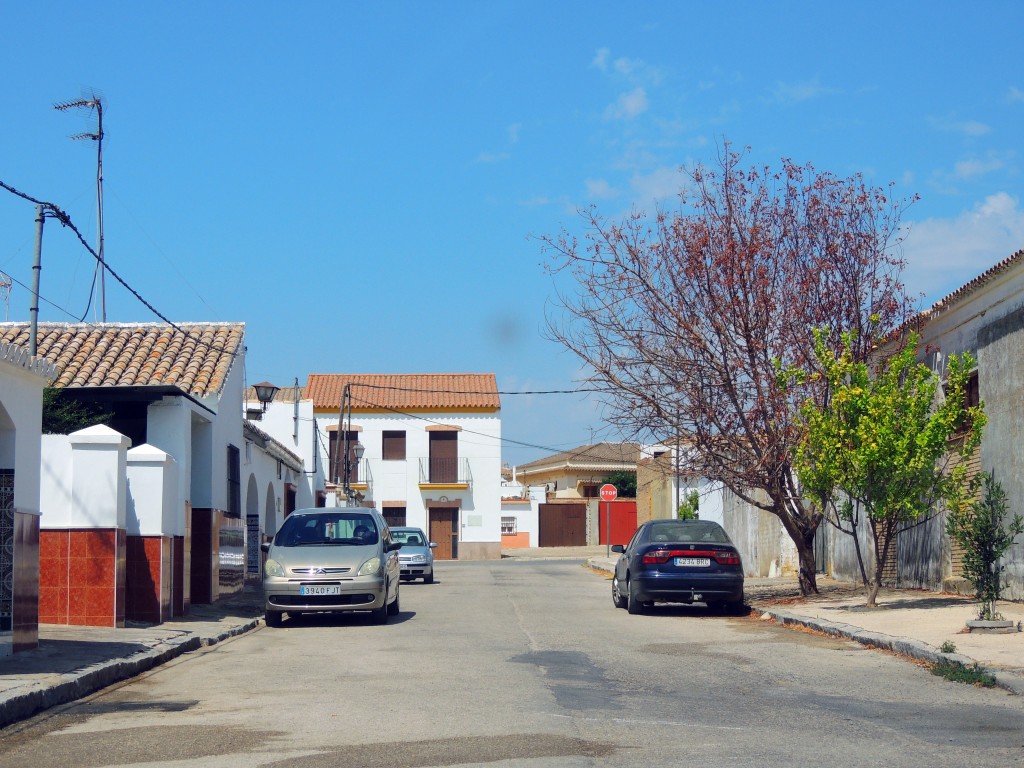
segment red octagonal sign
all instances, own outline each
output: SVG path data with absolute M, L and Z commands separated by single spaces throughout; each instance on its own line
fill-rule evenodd
M 615 486 L 611 484 L 603 484 L 600 489 L 600 496 L 601 500 L 608 502 L 614 501 L 617 497 L 617 490 Z

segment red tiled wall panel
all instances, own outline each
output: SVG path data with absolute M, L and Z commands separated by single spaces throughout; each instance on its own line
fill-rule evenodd
M 104 626 L 123 626 L 125 619 L 126 531 L 114 529 L 72 529 L 68 530 L 45 530 L 40 532 L 40 622 L 47 623 Z

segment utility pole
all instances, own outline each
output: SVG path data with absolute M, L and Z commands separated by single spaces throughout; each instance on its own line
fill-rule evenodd
M 55 104 L 54 108 L 61 112 L 73 108 L 86 108 L 95 110 L 97 117 L 97 128 L 95 133 L 81 133 L 70 136 L 73 140 L 89 139 L 97 142 L 97 246 L 96 250 L 98 261 L 95 274 L 99 277 L 100 293 L 101 321 L 106 323 L 105 278 L 104 235 L 103 212 L 103 182 L 102 155 L 103 127 L 102 100 L 97 94 L 88 99 L 81 99 Z M 96 280 L 94 276 L 94 286 Z
M 37 204 L 36 209 L 37 213 L 36 222 L 36 238 L 33 269 L 32 290 L 32 303 L 30 307 L 30 327 L 29 350 L 30 356 L 35 357 L 37 353 L 37 334 L 39 303 L 39 290 L 41 266 L 41 255 L 43 228 L 45 218 L 43 205 Z

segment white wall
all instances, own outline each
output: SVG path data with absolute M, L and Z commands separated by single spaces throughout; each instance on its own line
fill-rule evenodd
M 324 489 L 325 476 L 322 462 L 316 448 L 316 425 L 313 415 L 313 405 L 311 400 L 300 400 L 297 405 L 293 403 L 276 401 L 268 404 L 268 408 L 259 421 L 254 422 L 261 430 L 272 436 L 280 443 L 299 456 L 303 463 L 303 474 L 294 476 L 293 482 L 296 486 L 296 509 L 313 507 L 316 503 L 316 493 Z
M 3 352 L 14 359 L 0 358 L 0 409 L 5 412 L 7 419 L 0 418 L 0 422 L 9 420 L 9 428 L 0 430 L 0 458 L 4 467 L 15 469 L 14 505 L 17 513 L 40 514 L 40 484 L 41 476 L 40 459 L 42 391 L 48 380 L 30 363 L 28 369 L 18 361 L 20 354 L 17 348 L 5 345 Z
M 127 451 L 127 491 L 126 529 L 128 535 L 155 536 L 171 536 L 178 527 L 177 502 L 178 480 L 177 464 L 169 454 L 147 443 Z
M 382 501 L 406 501 L 407 525 L 428 528 L 426 499 L 438 500 L 440 496 L 461 499 L 460 542 L 500 542 L 501 454 L 501 420 L 498 414 L 462 414 L 446 412 L 426 412 L 412 420 L 388 414 L 352 414 L 352 427 L 360 427 L 359 438 L 364 447 L 364 463 L 369 467 L 371 496 L 380 510 Z M 429 434 L 425 427 L 437 424 L 461 427 L 458 437 L 458 457 L 469 460 L 472 483 L 468 490 L 440 491 L 419 489 L 420 460 L 429 458 Z M 406 459 L 402 461 L 383 461 L 382 456 L 382 433 L 388 430 L 404 430 L 406 434 Z M 316 422 L 323 439 L 319 461 L 321 466 L 326 464 L 328 427 L 338 425 L 338 415 L 316 414 Z

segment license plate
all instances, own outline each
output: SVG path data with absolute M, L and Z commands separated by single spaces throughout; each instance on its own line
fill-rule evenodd
M 674 564 L 678 567 L 709 567 L 711 563 L 710 558 L 675 557 Z
M 301 585 L 300 590 L 300 594 L 304 596 L 337 595 L 341 594 L 341 585 Z

